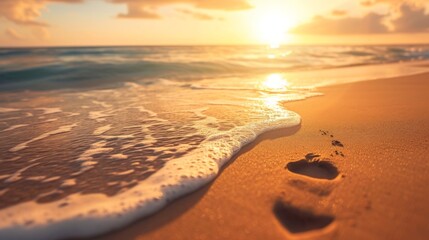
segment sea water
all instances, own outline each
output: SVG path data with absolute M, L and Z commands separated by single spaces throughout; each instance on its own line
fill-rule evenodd
M 214 46 L 210 47 L 132 47 L 88 48 L 0 49 L 0 210 L 0 239 L 54 239 L 91 236 L 119 228 L 139 218 L 152 214 L 176 198 L 197 189 L 215 178 L 224 164 L 261 133 L 276 129 L 298 128 L 301 121 L 299 114 L 286 109 L 282 103 L 324 95 L 316 88 L 326 85 L 420 73 L 427 70 L 412 61 L 429 59 L 429 48 L 424 46 L 330 47 L 285 47 L 278 49 L 269 49 L 259 46 Z

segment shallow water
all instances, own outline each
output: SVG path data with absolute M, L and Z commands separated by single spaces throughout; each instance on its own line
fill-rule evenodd
M 198 47 L 178 48 L 105 48 L 0 50 L 3 56 L 0 70 L 2 92 L 0 96 L 0 165 L 0 219 L 0 239 L 52 239 L 95 235 L 120 227 L 135 219 L 152 213 L 176 198 L 200 187 L 214 178 L 225 163 L 244 146 L 266 131 L 297 126 L 302 122 L 298 114 L 287 110 L 280 104 L 285 101 L 294 101 L 322 95 L 316 90 L 317 86 L 417 73 L 426 70 L 411 64 L 357 67 L 329 69 L 340 64 L 338 60 L 323 64 L 308 65 L 309 71 L 288 71 L 281 59 L 271 64 L 273 51 L 280 56 L 285 49 L 269 50 L 262 48 L 218 47 L 214 49 Z M 221 71 L 210 64 L 210 69 L 196 68 L 204 58 L 214 62 L 231 61 L 240 62 L 245 68 L 233 68 L 227 64 L 222 64 Z M 331 51 L 307 48 L 302 56 L 303 61 L 313 54 L 337 55 L 349 48 L 338 47 Z M 143 62 L 169 63 L 174 68 L 154 67 L 141 67 L 139 59 Z M 356 57 L 341 63 L 356 65 L 365 54 L 347 53 Z M 400 53 L 417 51 L 421 56 L 426 50 L 421 51 L 406 49 Z M 377 48 L 364 48 L 366 52 Z M 130 63 L 136 68 L 128 68 Z

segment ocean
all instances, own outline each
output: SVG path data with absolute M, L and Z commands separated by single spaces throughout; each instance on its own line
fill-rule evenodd
M 429 58 L 429 46 L 422 45 L 410 46 L 286 46 L 276 49 L 271 49 L 264 46 L 200 46 L 178 47 L 95 47 L 0 49 L 0 89 L 4 91 L 24 89 L 39 90 L 46 90 L 72 88 L 107 87 L 119 86 L 125 82 L 136 82 L 148 84 L 161 78 L 179 81 L 189 81 L 210 78 L 233 77 L 251 77 L 262 74 L 281 73 L 322 69 L 342 68 L 346 67 L 425 60 Z
M 0 239 L 54 239 L 91 236 L 117 229 L 137 219 L 154 213 L 175 199 L 199 188 L 215 179 L 222 167 L 244 146 L 253 141 L 261 134 L 271 130 L 298 129 L 302 120 L 298 113 L 285 109 L 284 102 L 302 100 L 312 97 L 323 97 L 322 86 L 421 73 L 427 70 L 418 64 L 429 58 L 429 46 L 418 45 L 414 46 L 285 46 L 275 49 L 258 46 L 117 47 L 42 48 L 0 49 L 0 220 Z

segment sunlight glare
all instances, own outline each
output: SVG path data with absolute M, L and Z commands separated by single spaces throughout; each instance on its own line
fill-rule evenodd
M 265 90 L 272 91 L 277 91 L 275 92 L 281 91 L 285 91 L 289 85 L 288 81 L 285 79 L 284 79 L 282 75 L 277 73 L 273 73 L 273 74 L 268 75 L 266 79 L 264 80 L 262 84 L 262 88 Z
M 256 24 L 258 35 L 262 42 L 266 44 L 271 48 L 279 48 L 282 43 L 289 42 L 291 37 L 287 32 L 294 24 L 292 18 L 288 18 L 286 14 L 274 10 L 272 11 L 266 11 L 262 14 L 258 14 L 258 18 Z

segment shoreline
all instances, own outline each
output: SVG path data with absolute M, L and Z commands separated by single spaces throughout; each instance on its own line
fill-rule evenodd
M 428 176 L 419 176 L 417 181 L 401 173 L 397 166 L 385 159 L 386 153 L 380 155 L 379 148 L 386 149 L 395 153 L 392 158 L 400 164 L 414 168 L 418 166 L 429 169 L 422 159 L 418 162 L 404 161 L 424 156 L 428 152 L 423 145 L 428 143 L 424 136 L 429 132 L 427 106 L 423 100 L 429 85 L 429 73 L 372 81 L 366 81 L 319 88 L 325 96 L 301 101 L 284 103 L 285 107 L 301 115 L 303 120 L 300 130 L 294 134 L 285 137 L 278 131 L 267 133 L 245 147 L 229 161 L 215 180 L 197 191 L 176 200 L 155 214 L 134 223 L 124 229 L 98 237 L 97 239 L 137 239 L 141 238 L 162 239 L 168 238 L 170 232 L 175 232 L 175 239 L 195 238 L 200 239 L 209 239 L 233 237 L 237 239 L 249 238 L 256 239 L 260 237 L 278 239 L 288 235 L 290 231 L 281 226 L 272 211 L 273 206 L 276 201 L 286 202 L 295 208 L 304 208 L 333 216 L 335 225 L 332 230 L 321 235 L 319 229 L 302 235 L 310 237 L 309 233 L 319 237 L 332 237 L 357 239 L 363 237 L 371 239 L 390 236 L 394 239 L 411 235 L 415 239 L 422 239 L 428 233 L 429 225 L 424 222 L 424 216 L 429 214 L 429 209 L 424 205 L 429 195 L 423 184 L 428 180 Z M 329 157 L 332 151 L 329 141 L 318 133 L 322 129 L 330 130 L 344 142 L 344 159 L 337 156 L 331 159 L 344 177 L 330 182 L 296 174 L 284 169 L 284 164 L 300 159 L 309 152 L 315 152 Z M 404 205 L 404 200 L 395 190 L 395 181 L 391 175 L 406 182 L 402 187 L 417 189 L 416 193 L 406 191 L 405 196 L 420 200 L 412 206 Z M 386 180 L 379 182 L 374 180 L 384 173 L 383 164 L 387 164 L 392 172 Z M 418 123 L 419 129 L 411 128 L 412 132 L 408 134 L 407 122 Z M 414 217 L 407 208 L 423 208 Z M 360 132 L 366 132 L 373 139 L 362 139 Z M 397 141 L 394 136 L 399 131 L 405 139 Z M 389 217 L 383 219 L 383 214 L 379 208 L 387 210 Z M 390 219 L 397 215 L 404 216 L 398 221 Z M 328 193 L 324 196 L 320 192 L 327 189 Z M 367 193 L 358 192 L 366 187 Z M 368 165 L 373 166 L 374 170 L 368 169 Z

